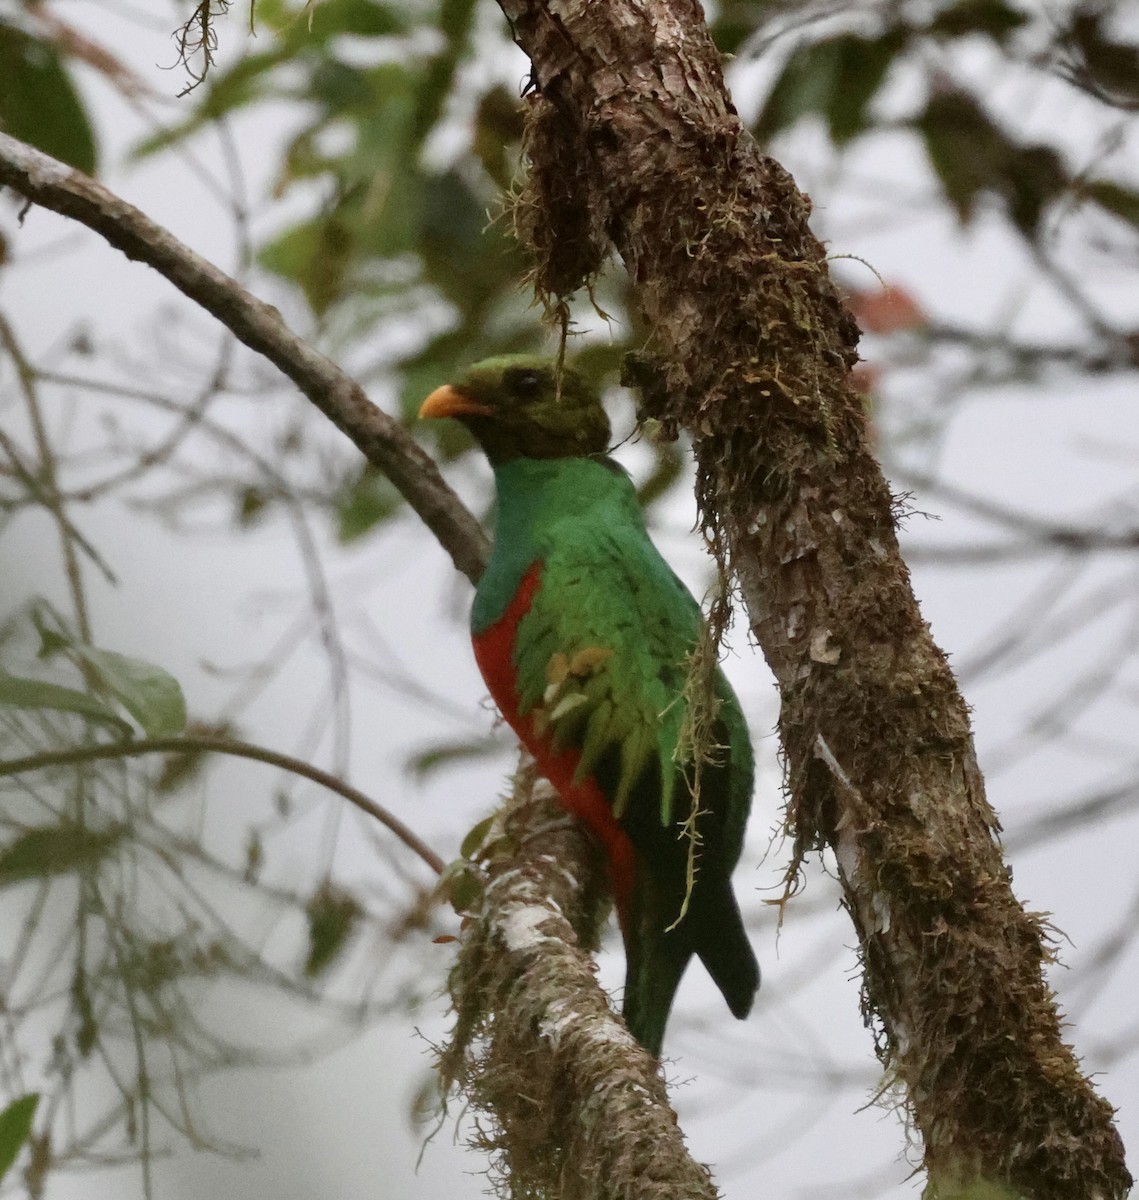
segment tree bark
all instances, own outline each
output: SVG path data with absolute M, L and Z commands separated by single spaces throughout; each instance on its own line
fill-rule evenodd
M 824 248 L 808 229 L 810 202 L 777 163 L 761 154 L 732 107 L 697 0 L 498 0 L 534 67 L 529 120 L 530 185 L 517 215 L 535 250 L 538 291 L 555 302 L 589 281 L 612 246 L 624 261 L 654 335 L 644 389 L 645 413 L 693 435 L 704 528 L 714 551 L 741 586 L 753 630 L 779 683 L 789 823 L 797 857 L 826 844 L 835 851 L 864 966 L 863 1002 L 889 1082 L 899 1084 L 924 1143 L 930 1195 L 947 1197 L 980 1183 L 1047 1200 L 1123 1196 L 1131 1183 L 1109 1104 L 1095 1093 L 1060 1034 L 1060 1018 L 1042 970 L 1052 957 L 1045 925 L 1016 901 L 973 749 L 967 709 L 918 609 L 895 535 L 896 504 L 869 449 L 862 400 L 849 381 L 858 333 L 827 272 Z

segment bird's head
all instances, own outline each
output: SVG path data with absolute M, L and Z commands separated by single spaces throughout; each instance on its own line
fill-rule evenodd
M 506 356 L 483 360 L 469 368 L 458 381 L 436 388 L 420 407 L 419 418 L 453 417 L 465 424 L 495 466 L 520 458 L 552 459 L 603 454 L 609 447 L 610 425 L 596 390 L 580 372 L 565 366 L 559 371 L 555 361 L 537 356 Z

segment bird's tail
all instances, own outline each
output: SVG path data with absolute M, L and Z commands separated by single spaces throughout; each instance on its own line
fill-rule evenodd
M 677 988 L 694 951 L 688 939 L 680 935 L 680 929 L 671 933 L 654 930 L 626 937 L 626 979 L 622 1014 L 630 1031 L 639 1043 L 654 1057 L 660 1057 L 666 1024 Z
M 760 979 L 759 967 L 749 942 L 729 880 L 706 880 L 704 891 L 698 891 L 691 910 L 680 925 L 668 932 L 661 924 L 658 910 L 653 921 L 645 913 L 634 929 L 625 931 L 627 967 L 623 1014 L 631 1033 L 653 1056 L 660 1057 L 665 1027 L 677 988 L 693 954 L 698 955 L 724 997 L 733 1015 L 741 1019 L 749 1014 Z
M 725 999 L 732 1014 L 741 1020 L 749 1014 L 760 982 L 760 970 L 745 929 L 735 896 L 728 880 L 724 879 L 708 894 L 701 897 L 697 910 L 692 915 L 695 926 L 693 937 L 695 950 Z

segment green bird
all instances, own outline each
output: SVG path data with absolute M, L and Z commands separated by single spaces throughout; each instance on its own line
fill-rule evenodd
M 569 811 L 582 819 L 602 843 L 627 956 L 623 1014 L 630 1030 L 647 1051 L 659 1058 L 667 1018 L 682 975 L 694 954 L 703 962 L 736 1018 L 749 1014 L 760 975 L 729 879 L 740 856 L 753 786 L 753 758 L 747 726 L 736 696 L 718 667 L 713 678 L 716 707 L 709 757 L 700 768 L 694 843 L 691 821 L 695 772 L 685 735 L 690 657 L 703 629 L 699 605 L 650 542 L 631 479 L 608 455 L 610 426 L 596 390 L 577 372 L 538 357 L 510 356 L 478 362 L 458 382 L 435 389 L 420 409 L 421 418 L 455 417 L 469 429 L 494 468 L 497 492 L 496 536 L 489 564 L 478 585 L 470 619 L 475 656 L 493 698 Z

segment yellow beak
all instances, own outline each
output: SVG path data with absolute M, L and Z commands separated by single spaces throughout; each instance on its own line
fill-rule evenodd
M 492 416 L 494 411 L 490 406 L 478 402 L 452 385 L 442 385 L 429 394 L 421 406 L 418 413 L 419 419 L 435 419 L 469 415 Z

